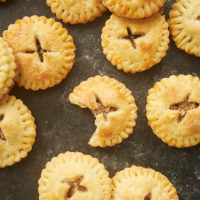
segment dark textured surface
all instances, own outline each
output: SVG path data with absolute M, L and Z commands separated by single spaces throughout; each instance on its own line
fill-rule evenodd
M 111 13 L 107 12 L 101 17 L 92 22 L 82 25 L 64 25 L 73 37 L 77 49 L 75 64 L 72 70 L 66 79 L 59 85 L 47 90 L 34 92 L 25 90 L 16 86 L 12 89 L 11 93 L 22 99 L 32 112 L 36 120 L 37 130 L 37 135 L 36 142 L 28 156 L 19 163 L 4 169 L 0 169 L 0 200 L 34 200 L 38 199 L 37 186 L 37 182 L 40 176 L 41 170 L 45 167 L 45 163 L 60 152 L 71 151 L 79 151 L 97 157 L 106 167 L 112 177 L 117 171 L 134 164 L 152 168 L 159 171 L 168 177 L 176 187 L 181 200 L 200 200 L 200 145 L 192 148 L 182 149 L 170 148 L 155 136 L 148 125 L 145 113 L 146 98 L 148 90 L 152 87 L 154 83 L 164 77 L 167 77 L 173 74 L 191 74 L 196 76 L 200 76 L 200 58 L 188 55 L 184 52 L 179 50 L 172 41 L 166 56 L 161 63 L 147 71 L 132 75 L 119 71 L 107 61 L 102 52 L 100 36 L 102 28 L 105 22 L 109 17 Z M 95 129 L 94 118 L 89 111 L 70 104 L 68 96 L 75 86 L 87 78 L 98 74 L 113 77 L 122 82 L 133 92 L 138 108 L 138 115 L 137 124 L 133 134 L 121 144 L 111 148 L 102 149 L 90 147 L 87 143 L 92 134 Z M 39 15 L 44 15 L 48 17 L 55 17 L 45 3 L 45 0 L 9 0 L 4 4 L 0 3 L 0 33 L 16 20 L 24 16 Z M 174 0 L 168 0 L 164 11 L 166 18 Z

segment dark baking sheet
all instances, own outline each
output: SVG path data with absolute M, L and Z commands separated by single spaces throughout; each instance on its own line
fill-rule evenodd
M 192 148 L 178 149 L 169 147 L 155 136 L 148 125 L 145 113 L 146 98 L 148 90 L 152 87 L 154 83 L 164 77 L 167 77 L 173 74 L 191 74 L 196 76 L 200 76 L 200 58 L 188 55 L 184 52 L 179 50 L 172 41 L 166 57 L 160 63 L 149 70 L 141 73 L 134 74 L 126 74 L 122 71 L 119 71 L 107 61 L 102 52 L 100 35 L 105 22 L 109 17 L 111 13 L 107 12 L 101 17 L 92 22 L 82 25 L 64 25 L 73 37 L 77 49 L 76 54 L 75 64 L 72 70 L 66 79 L 59 85 L 47 90 L 34 92 L 25 90 L 15 86 L 10 93 L 23 100 L 25 104 L 29 107 L 36 120 L 37 130 L 37 135 L 36 142 L 28 156 L 20 162 L 12 166 L 4 169 L 0 169 L 0 200 L 33 200 L 38 199 L 38 195 L 37 191 L 40 174 L 45 165 L 53 156 L 57 156 L 60 152 L 71 151 L 79 151 L 97 157 L 106 167 L 109 172 L 111 177 L 118 171 L 133 164 L 149 167 L 159 171 L 168 177 L 176 187 L 181 200 L 200 200 L 200 145 Z M 133 134 L 122 143 L 112 148 L 92 148 L 87 143 L 92 134 L 95 129 L 94 118 L 89 110 L 70 104 L 68 97 L 74 87 L 87 78 L 98 74 L 113 77 L 122 82 L 133 92 L 138 108 L 138 115 L 137 124 Z M 25 16 L 38 15 L 44 15 L 48 17 L 56 17 L 45 4 L 45 0 L 9 0 L 4 4 L 0 4 L 0 33 L 7 29 L 8 25 Z M 168 13 L 174 0 L 168 0 L 165 6 L 164 14 L 168 17 Z

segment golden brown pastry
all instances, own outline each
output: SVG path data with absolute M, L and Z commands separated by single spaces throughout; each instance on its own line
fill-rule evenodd
M 133 131 L 134 127 L 136 124 L 137 113 L 136 112 L 137 108 L 134 97 L 132 96 L 131 91 L 126 88 L 125 85 L 112 78 L 105 76 L 96 76 L 88 79 L 88 80 L 81 82 L 79 86 L 75 87 L 75 88 L 69 97 L 71 103 L 78 105 L 83 108 L 89 108 L 92 112 L 96 118 L 95 124 L 97 128 L 90 140 L 88 144 L 94 147 L 101 146 L 99 147 L 113 146 L 117 144 L 122 142 L 122 140 L 128 137 Z
M 38 187 L 39 195 L 39 200 L 110 200 L 111 196 L 111 181 L 109 177 L 109 173 L 105 170 L 104 165 L 99 163 L 97 159 L 87 155 L 77 152 L 68 152 L 57 155 L 59 156 L 53 158 L 50 162 L 47 163 L 46 168 L 42 172 L 41 177 L 39 181 L 39 189 Z
M 147 98 L 147 104 L 146 108 L 147 112 L 147 117 L 150 125 L 156 135 L 164 142 L 171 146 L 174 146 L 179 148 L 186 147 L 190 147 L 196 145 L 200 142 L 200 92 L 200 80 L 198 77 L 194 77 L 190 75 L 181 75 L 177 76 L 170 76 L 169 78 L 165 78 L 155 84 L 153 88 L 149 90 L 149 94 Z
M 128 168 L 116 173 L 116 174 L 112 179 L 113 190 L 112 191 L 112 200 L 179 200 L 176 190 L 172 184 L 165 176 L 160 173 L 155 171 L 155 170 L 148 168 L 138 167 L 133 165 L 132 167 Z
M 103 51 L 109 61 L 114 65 L 120 70 L 124 70 L 124 72 L 132 72 L 130 73 L 140 72 L 148 69 L 160 62 L 165 55 L 168 48 L 169 38 L 168 23 L 166 22 L 164 17 L 158 13 L 148 18 L 142 19 L 129 19 L 112 14 L 110 18 L 107 22 L 105 26 L 102 31 L 102 35 L 101 35 Z
M 64 23 L 69 23 L 73 24 L 82 23 L 87 23 L 88 21 L 92 21 L 97 17 L 101 16 L 104 11 L 105 13 L 106 9 L 103 5 L 101 0 L 86 0 L 88 1 L 82 0 L 75 0 L 77 1 L 71 0 L 48 0 L 46 1 L 48 6 L 51 7 L 52 12 L 55 13 L 58 19 L 62 19 Z
M 177 0 L 169 14 L 169 19 L 170 31 L 172 35 L 172 37 L 176 44 L 178 48 L 185 51 L 186 53 L 194 55 L 198 57 L 200 57 L 200 4 L 199 0 Z
M 67 29 L 63 28 L 61 23 L 57 22 L 52 18 L 41 17 L 35 16 L 30 17 L 25 17 L 22 19 L 17 20 L 15 24 L 10 25 L 7 30 L 3 32 L 3 37 L 9 44 L 13 48 L 16 61 L 18 69 L 17 82 L 19 86 L 23 86 L 27 89 L 37 90 L 41 89 L 45 89 L 53 86 L 60 83 L 67 75 L 73 66 L 75 53 L 74 55 L 75 48 L 72 37 L 68 35 Z
M 36 133 L 36 127 L 34 123 L 34 119 L 29 109 L 25 106 L 21 100 L 17 99 L 13 96 L 5 96 L 0 102 L 0 168 L 4 168 L 4 167 L 13 165 L 14 163 L 18 162 L 23 158 L 27 157 L 28 152 L 31 151 L 33 145 L 35 141 Z
M 136 0 L 132 1 L 126 0 L 102 0 L 103 3 L 111 12 L 116 14 L 117 15 L 129 18 L 143 18 L 151 16 L 153 14 L 157 13 L 162 6 L 163 8 L 163 6 L 166 1 L 167 0 Z
M 4 41 L 2 37 L 0 37 L 0 99 L 2 99 L 4 95 L 8 94 L 10 90 L 10 89 L 13 85 L 14 84 L 14 80 L 16 72 L 15 73 L 16 69 L 15 59 L 13 55 L 13 50 L 7 46 L 9 45 Z

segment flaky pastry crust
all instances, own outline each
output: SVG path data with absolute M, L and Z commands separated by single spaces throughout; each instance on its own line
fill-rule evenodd
M 148 17 L 155 13 L 157 13 L 162 6 L 163 8 L 163 6 L 166 1 L 167 0 L 136 0 L 132 1 L 126 0 L 102 0 L 103 3 L 111 12 L 116 14 L 117 15 L 129 18 L 143 18 Z
M 126 88 L 125 85 L 112 78 L 105 76 L 96 76 L 88 79 L 88 80 L 81 82 L 79 86 L 75 87 L 75 88 L 69 97 L 71 103 L 78 105 L 83 108 L 89 108 L 92 112 L 96 118 L 95 125 L 96 123 L 97 128 L 90 140 L 88 144 L 94 147 L 101 146 L 99 147 L 113 146 L 117 144 L 122 142 L 122 140 L 128 137 L 133 131 L 133 129 L 136 124 L 137 113 L 136 112 L 137 108 L 134 97 L 132 96 L 131 91 Z
M 101 35 L 103 51 L 109 61 L 114 65 L 120 70 L 124 70 L 124 72 L 132 72 L 130 73 L 140 72 L 146 70 L 150 68 L 154 65 L 160 62 L 165 55 L 168 48 L 169 38 L 168 23 L 166 22 L 164 17 L 158 13 L 148 18 L 142 19 L 133 20 L 135 19 L 127 19 L 113 14 L 107 22 L 105 26 L 102 31 L 102 35 Z
M 169 19 L 170 31 L 172 35 L 172 37 L 175 42 L 177 47 L 189 54 L 196 55 L 194 56 L 200 57 L 200 4 L 199 0 L 177 0 L 169 14 Z
M 174 146 L 179 148 L 186 147 L 190 147 L 196 145 L 200 142 L 200 92 L 200 80 L 198 77 L 194 77 L 190 75 L 184 75 L 174 76 L 175 75 L 165 78 L 155 84 L 153 88 L 149 90 L 147 99 L 146 114 L 150 125 L 156 135 L 164 142 L 171 146 Z
M 62 153 L 55 157 L 49 162 L 47 163 L 46 167 L 42 172 L 41 177 L 39 180 L 39 189 L 38 187 L 39 195 L 39 200 L 66 200 L 70 199 L 77 200 L 110 200 L 111 194 L 111 181 L 109 177 L 109 173 L 105 170 L 104 165 L 99 163 L 97 159 L 87 155 L 77 152 L 65 152 L 67 153 Z
M 15 73 L 16 68 L 15 59 L 13 55 L 13 51 L 10 47 L 9 49 L 7 42 L 4 41 L 2 37 L 0 37 L 0 99 L 2 99 L 4 95 L 9 93 L 10 89 L 13 85 L 14 84 L 14 80 L 16 72 Z
M 160 173 L 155 171 L 155 170 L 148 168 L 138 167 L 133 165 L 132 167 L 128 168 L 116 173 L 116 174 L 112 179 L 113 190 L 112 191 L 112 200 L 140 200 L 138 199 L 145 200 L 179 200 L 176 190 L 172 184 L 165 176 Z
M 19 86 L 23 86 L 27 89 L 37 90 L 41 89 L 45 89 L 49 87 L 53 87 L 54 85 L 58 84 L 65 78 L 72 67 L 74 62 L 74 55 L 75 48 L 72 37 L 68 35 L 67 29 L 63 28 L 61 23 L 57 22 L 52 18 L 41 17 L 35 16 L 30 17 L 24 17 L 23 19 L 17 20 L 15 24 L 10 25 L 7 30 L 3 32 L 3 37 L 9 44 L 13 48 L 16 61 L 18 69 L 18 74 L 16 80 Z
M 82 0 L 75 0 L 77 1 L 71 0 L 48 0 L 46 1 L 48 6 L 51 7 L 51 11 L 56 14 L 56 15 L 58 19 L 62 19 L 64 23 L 69 23 L 73 24 L 82 23 L 87 23 L 88 21 L 92 21 L 97 17 L 101 16 L 103 12 L 107 11 L 106 10 L 101 1 L 102 0 L 86 0 L 88 1 Z
M 35 141 L 36 133 L 36 127 L 34 123 L 34 119 L 29 109 L 25 106 L 21 100 L 17 99 L 13 96 L 5 96 L 0 102 L 0 168 L 4 168 L 4 167 L 13 165 L 14 163 L 18 162 L 23 158 L 27 157 L 28 152 L 31 151 L 33 145 Z

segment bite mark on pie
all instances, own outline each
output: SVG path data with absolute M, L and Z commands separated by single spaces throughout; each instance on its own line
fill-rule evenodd
M 136 123 L 135 121 L 137 117 L 136 111 L 137 107 L 135 103 L 135 100 L 131 93 L 123 84 L 112 78 L 105 76 L 96 76 L 88 79 L 88 80 L 81 82 L 79 86 L 75 87 L 73 91 L 69 96 L 69 99 L 71 103 L 78 105 L 83 108 L 88 107 L 96 118 L 95 123 L 97 127 L 90 140 L 88 144 L 94 147 L 101 146 L 99 147 L 113 146 L 117 144 L 122 142 L 122 140 L 128 137 L 133 131 L 134 127 Z

